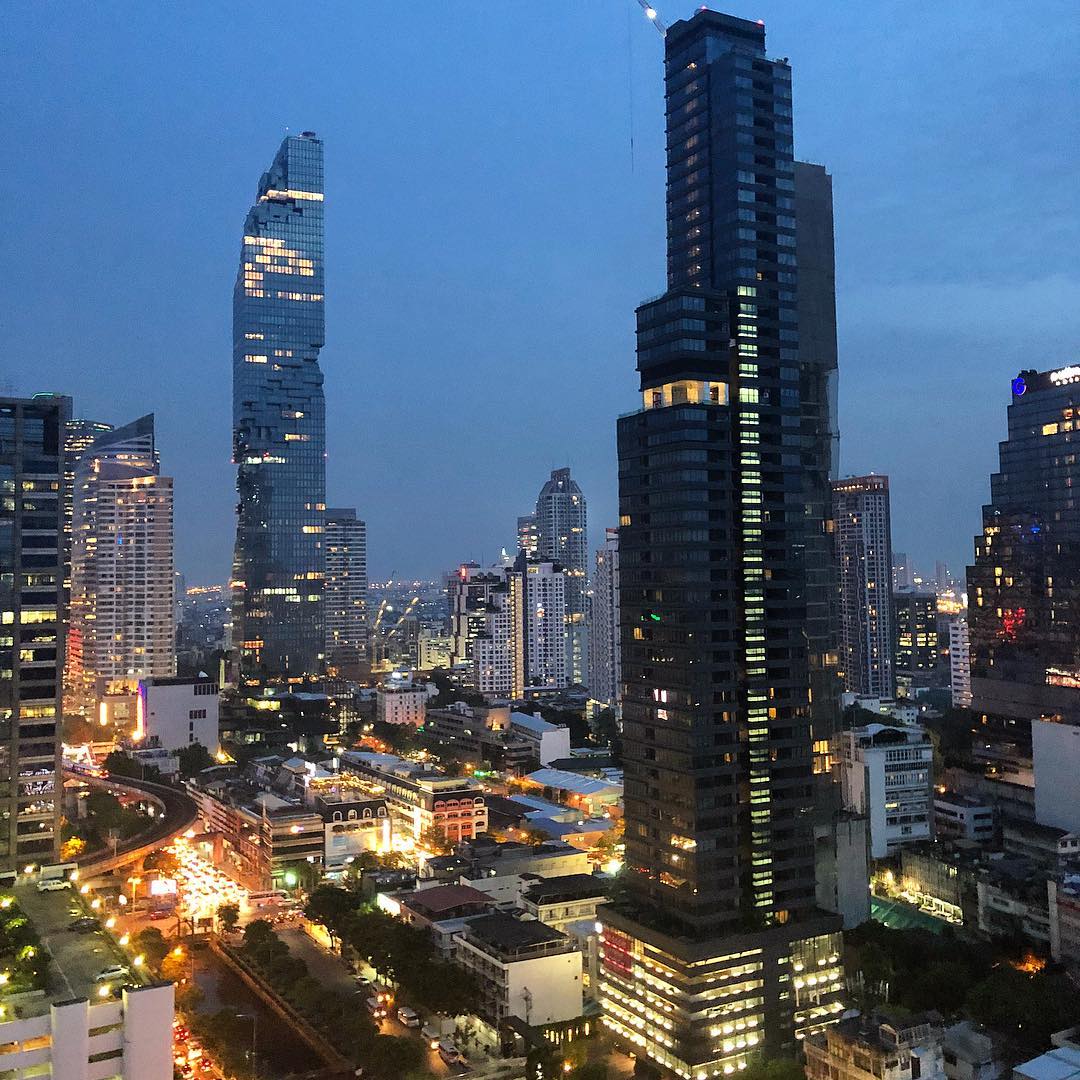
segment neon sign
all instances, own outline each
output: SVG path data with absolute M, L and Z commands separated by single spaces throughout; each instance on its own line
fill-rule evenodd
M 1023 376 L 1018 376 L 1012 380 L 1012 394 L 1015 396 L 1021 396 L 1027 391 L 1027 385 Z
M 1049 378 L 1052 384 L 1059 385 L 1080 381 L 1080 366 L 1072 365 L 1054 371 L 1049 374 Z

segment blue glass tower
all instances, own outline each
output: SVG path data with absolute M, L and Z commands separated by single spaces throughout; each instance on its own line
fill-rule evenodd
M 284 138 L 269 170 L 261 177 L 256 199 L 247 216 L 234 295 L 234 461 L 237 466 L 238 517 L 233 576 L 233 634 L 242 684 L 298 683 L 319 677 L 323 657 L 324 627 L 325 406 L 318 352 L 324 343 L 324 291 L 323 146 L 312 132 Z

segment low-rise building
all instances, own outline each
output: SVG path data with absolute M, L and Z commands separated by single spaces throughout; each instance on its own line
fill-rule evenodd
M 840 697 L 842 709 L 854 707 L 877 715 L 900 724 L 913 724 L 918 721 L 919 707 L 909 701 L 878 696 L 856 694 L 846 690 Z
M 590 873 L 591 869 L 588 854 L 584 851 L 563 843 L 549 842 L 539 845 L 508 841 L 498 842 L 486 836 L 459 844 L 455 854 L 427 859 L 421 871 L 424 877 L 453 881 L 502 878 L 509 879 L 530 875 L 547 878 Z
M 1050 944 L 1051 956 L 1055 961 L 1074 964 L 1080 962 L 1080 873 L 1065 873 L 1047 880 Z
M 1080 1028 L 1071 1028 L 1051 1036 L 1053 1049 L 1033 1059 L 1015 1066 L 1012 1075 L 1012 1080 L 1080 1080 Z
M 141 745 L 176 751 L 198 742 L 213 756 L 220 750 L 219 731 L 219 685 L 215 679 L 201 678 L 147 678 L 139 681 L 134 741 Z
M 901 850 L 901 875 L 898 884 L 903 897 L 929 914 L 950 922 L 974 928 L 978 926 L 978 881 L 983 858 L 981 850 L 974 844 L 937 842 L 906 847 Z
M 1045 872 L 1026 859 L 1015 857 L 996 859 L 983 865 L 977 885 L 979 907 L 978 926 L 982 932 L 991 936 L 1022 937 L 1030 941 L 1050 945 L 1050 922 Z
M 1000 1040 L 968 1021 L 962 1021 L 946 1029 L 943 1039 L 943 1052 L 946 1080 L 1000 1080 L 1006 1071 L 1001 1052 Z
M 550 723 L 540 717 L 521 712 L 513 711 L 510 716 L 510 729 L 529 742 L 534 748 L 534 755 L 541 766 L 546 766 L 556 759 L 570 756 L 570 732 L 568 727 Z
M 933 747 L 924 730 L 916 725 L 874 724 L 839 732 L 836 758 L 845 809 L 868 817 L 871 858 L 881 859 L 896 852 L 903 845 L 929 839 L 931 834 L 932 776 Z
M 541 768 L 523 777 L 524 788 L 542 791 L 549 794 L 559 802 L 572 806 L 587 816 L 597 816 L 603 813 L 614 813 L 619 817 L 623 794 L 623 783 L 610 779 L 603 779 L 551 768 Z
M 476 977 L 480 988 L 480 1014 L 494 1024 L 514 1016 L 531 1026 L 573 1020 L 583 1014 L 582 954 L 567 936 L 535 920 L 520 920 L 503 912 L 471 919 L 457 942 L 457 962 Z
M 610 880 L 593 875 L 568 875 L 549 879 L 542 879 L 525 891 L 523 895 L 524 910 L 540 922 L 564 932 L 569 924 L 588 919 L 595 921 L 598 907 L 606 900 L 610 887 Z
M 841 1021 L 804 1041 L 807 1080 L 867 1080 L 871 1075 L 878 1080 L 945 1080 L 944 1061 L 942 1042 L 944 1033 L 942 1017 L 932 1012 L 895 1020 L 883 1014 L 863 1015 Z
M 1028 821 L 1005 818 L 1002 822 L 1002 846 L 1008 854 L 1023 857 L 1050 873 L 1055 873 L 1073 860 L 1080 858 L 1080 833 L 1070 833 L 1063 829 Z
M 463 702 L 456 702 L 443 709 L 428 709 L 424 725 L 424 734 L 461 760 L 489 765 L 496 770 L 517 775 L 526 772 L 538 763 L 536 742 L 510 729 L 510 709 L 507 705 L 486 707 L 471 706 Z
M 993 806 L 986 802 L 957 792 L 945 791 L 936 793 L 934 797 L 934 832 L 938 839 L 961 839 L 984 843 L 993 840 L 995 831 Z
M 424 725 L 428 692 L 426 685 L 399 678 L 395 675 L 386 683 L 378 687 L 376 699 L 376 717 L 379 722 L 397 725 L 410 725 L 414 727 L 420 727 Z
M 373 791 L 383 796 L 402 830 L 417 839 L 431 835 L 440 836 L 453 843 L 471 839 L 487 830 L 487 810 L 483 791 L 475 781 L 449 777 L 442 773 L 431 771 L 392 755 L 347 751 L 340 756 L 341 772 L 356 776 L 372 785 Z
M 842 916 L 844 929 L 851 929 L 869 920 L 871 915 L 867 818 L 861 815 L 840 811 L 814 823 L 815 888 L 818 907 Z

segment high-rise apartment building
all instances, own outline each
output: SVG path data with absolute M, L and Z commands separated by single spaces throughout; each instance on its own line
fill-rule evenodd
M 471 642 L 474 687 L 489 696 L 521 699 L 563 689 L 569 685 L 564 635 L 566 576 L 558 565 L 547 561 L 528 559 L 520 552 L 513 566 L 493 568 L 487 576 L 501 579 L 486 589 L 482 603 L 476 605 L 478 628 Z
M 588 683 L 591 700 L 610 707 L 617 707 L 621 701 L 621 665 L 619 615 L 619 562 L 618 529 L 608 528 L 606 532 L 604 547 L 596 550 L 589 622 L 589 676 Z
M 73 518 L 71 603 L 67 645 L 65 691 L 71 709 L 85 713 L 95 710 L 101 697 L 110 692 L 133 692 L 141 678 L 165 678 L 175 675 L 173 479 L 161 475 L 154 434 L 153 414 L 100 435 L 84 450 L 76 467 Z
M 806 529 L 803 552 L 806 571 L 806 627 L 815 772 L 828 778 L 830 740 L 840 727 L 839 693 L 843 690 L 839 667 L 840 626 L 838 572 L 833 533 L 831 480 L 836 477 L 839 465 L 839 437 L 837 415 L 838 363 L 835 285 L 835 259 L 832 178 L 823 166 L 795 161 L 794 168 L 798 280 L 797 300 L 802 444 L 801 461 Z
M 914 573 L 908 555 L 903 552 L 894 551 L 892 565 L 892 587 L 894 591 L 914 587 Z
M 506 567 L 498 566 L 485 569 L 474 563 L 465 563 L 447 577 L 447 590 L 453 665 L 463 665 L 472 663 L 475 640 L 489 631 L 487 616 L 496 601 L 492 598 L 507 591 Z
M 643 408 L 618 421 L 621 604 L 627 898 L 602 909 L 601 997 L 605 1020 L 619 1041 L 679 1077 L 733 1074 L 756 1052 L 792 1053 L 801 1037 L 836 1019 L 841 1007 L 840 919 L 817 910 L 810 808 L 814 803 L 807 621 L 808 537 L 823 524 L 807 512 L 808 468 L 820 470 L 830 451 L 805 442 L 829 436 L 821 402 L 803 407 L 804 382 L 823 380 L 800 370 L 795 164 L 792 151 L 791 71 L 786 61 L 766 58 L 764 25 L 702 9 L 666 35 L 668 293 L 638 308 L 638 367 Z
M 1012 736 L 1025 735 L 1032 718 L 1045 717 L 1080 723 L 1080 504 L 1075 493 L 1080 486 L 1080 461 L 1074 449 L 1080 426 L 1080 366 L 1069 366 L 1048 372 L 1025 372 L 1013 380 L 1007 438 L 999 444 L 999 469 L 990 478 L 990 501 L 982 510 L 983 532 L 975 541 L 975 562 L 967 568 L 971 662 L 972 707 L 992 721 L 1008 722 Z
M 967 619 L 963 615 L 950 619 L 948 626 L 948 639 L 950 674 L 951 702 L 954 708 L 966 708 L 972 705 L 971 678 L 970 640 Z
M 861 695 L 891 698 L 895 692 L 894 658 L 895 654 L 892 607 L 892 568 L 889 488 L 887 476 L 871 475 L 833 481 L 833 503 L 837 557 L 839 565 L 841 620 L 841 669 L 845 690 Z
M 537 530 L 537 558 L 559 564 L 566 576 L 566 620 L 565 639 L 567 655 L 567 673 L 571 682 L 584 685 L 588 676 L 586 607 L 587 601 L 588 546 L 586 501 L 577 482 L 571 478 L 570 468 L 554 469 L 538 496 L 535 515 Z
M 536 558 L 538 554 L 539 538 L 537 515 L 533 514 L 518 516 L 517 521 L 518 551 L 524 553 L 527 558 Z
M 323 147 L 312 132 L 285 137 L 270 167 L 259 182 L 256 199 L 247 216 L 234 294 L 233 365 L 234 462 L 237 466 L 238 518 L 234 559 L 232 632 L 242 683 L 288 682 L 295 685 L 320 676 L 325 645 L 325 408 L 319 351 L 324 343 Z
M 70 598 L 72 529 L 74 506 L 75 470 L 81 456 L 99 436 L 112 430 L 112 424 L 76 418 L 66 422 L 64 437 L 64 472 L 63 495 L 64 527 L 64 580 L 65 598 Z
M 64 608 L 64 508 L 63 503 L 64 429 L 71 412 L 71 398 L 44 394 L 29 399 L 0 398 L 0 586 L 3 592 L 0 634 L 3 676 L 0 680 L 0 812 L 0 868 L 11 869 L 55 858 L 59 841 L 60 790 L 59 770 Z
M 326 655 L 329 664 L 335 667 L 354 667 L 366 659 L 368 642 L 367 603 L 368 584 L 366 523 L 358 518 L 354 508 L 327 509 L 325 520 L 326 582 L 325 595 L 326 627 Z
M 894 624 L 895 658 L 895 669 L 897 674 L 910 678 L 926 677 L 936 670 L 938 663 L 937 596 L 935 592 L 915 590 L 901 590 L 893 593 L 892 600 Z

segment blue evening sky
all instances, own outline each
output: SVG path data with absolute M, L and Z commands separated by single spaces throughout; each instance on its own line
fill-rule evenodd
M 75 396 L 76 414 L 119 423 L 155 411 L 164 470 L 177 478 L 177 564 L 191 583 L 226 580 L 234 528 L 230 432 L 231 294 L 245 209 L 285 130 L 315 129 L 325 140 L 327 187 L 327 344 L 322 355 L 328 402 L 328 502 L 356 506 L 368 522 L 372 573 L 434 574 L 465 558 L 495 558 L 552 467 L 570 464 L 586 493 L 594 542 L 616 518 L 615 416 L 636 406 L 632 310 L 664 287 L 661 40 L 633 1 L 410 3 L 7 2 L 4 6 L 5 273 L 0 280 L 0 384 L 5 391 L 57 390 Z M 837 215 L 842 472 L 887 472 L 892 479 L 894 545 L 928 569 L 941 557 L 959 571 L 970 556 L 1016 370 L 1077 362 L 1080 321 L 1077 214 L 1079 21 L 1074 0 L 910 2 L 739 0 L 727 11 L 767 22 L 769 55 L 790 56 L 795 74 L 795 153 L 833 172 Z M 667 22 L 690 15 L 690 3 L 661 0 Z

